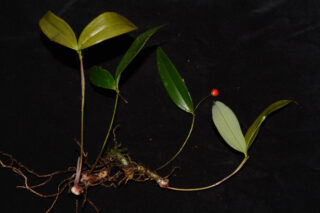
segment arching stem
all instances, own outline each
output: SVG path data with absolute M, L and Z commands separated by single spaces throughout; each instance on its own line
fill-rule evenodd
M 211 96 L 210 94 L 202 98 L 196 106 L 194 110 L 195 112 L 197 110 L 201 103 L 205 101 L 205 100 Z
M 171 187 L 169 186 L 164 188 L 166 188 L 171 190 L 180 191 L 197 191 L 209 189 L 217 186 L 224 182 L 230 178 L 238 172 L 244 165 L 247 161 L 249 157 L 250 156 L 245 156 L 245 157 L 236 169 L 230 174 L 219 181 L 211 185 L 203 187 L 195 188 L 180 188 Z
M 192 112 L 192 122 L 190 128 L 190 129 L 186 138 L 182 145 L 176 154 L 169 160 L 161 166 L 156 169 L 155 171 L 157 171 L 165 167 L 175 159 L 181 152 L 185 146 L 190 137 L 193 130 L 195 119 L 195 114 L 196 113 Z
M 104 153 L 107 142 L 110 135 L 110 134 L 113 124 L 116 112 L 119 96 L 119 92 L 120 93 L 118 89 L 116 89 L 116 96 L 113 112 L 112 116 L 107 133 L 107 134 L 104 141 L 99 153 L 93 165 L 90 170 L 90 174 L 93 171 L 102 155 Z
M 212 95 L 208 95 L 206 96 L 199 101 L 199 102 L 196 106 L 193 112 L 192 113 L 192 117 L 193 115 L 191 126 L 187 136 L 185 140 L 180 148 L 176 154 L 169 160 L 164 164 L 156 169 L 155 171 L 161 170 L 161 169 L 165 167 L 175 159 L 181 152 L 185 146 L 190 137 L 193 130 L 195 119 L 195 112 L 201 103 L 205 101 L 205 100 L 211 96 Z

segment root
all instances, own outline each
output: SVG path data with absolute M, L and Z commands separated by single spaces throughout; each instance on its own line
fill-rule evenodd
M 79 209 L 78 205 L 79 207 L 79 203 L 78 199 L 76 199 L 75 204 L 75 212 L 78 213 L 78 207 Z
M 168 187 L 169 178 L 178 167 L 173 168 L 169 175 L 163 177 L 159 176 L 156 172 L 149 169 L 143 165 L 133 161 L 128 153 L 126 148 L 122 148 L 120 142 L 119 144 L 116 138 L 116 131 L 119 127 L 119 124 L 113 129 L 114 147 L 108 150 L 105 156 L 100 159 L 93 171 L 89 170 L 93 167 L 88 161 L 88 153 L 83 150 L 83 158 L 84 167 L 82 167 L 82 171 L 76 172 L 78 171 L 76 167 L 69 167 L 66 169 L 57 171 L 47 174 L 39 174 L 33 170 L 27 167 L 17 160 L 11 155 L 0 151 L 0 156 L 6 157 L 6 161 L 0 159 L 0 165 L 4 168 L 10 169 L 15 173 L 22 177 L 24 181 L 23 185 L 16 187 L 25 189 L 42 198 L 54 198 L 50 206 L 46 211 L 46 213 L 51 212 L 60 196 L 67 188 L 72 189 L 76 185 L 81 189 L 77 195 L 83 195 L 81 207 L 83 207 L 87 202 L 97 213 L 100 211 L 95 204 L 88 198 L 87 194 L 90 187 L 94 187 L 101 186 L 107 188 L 116 188 L 122 184 L 126 184 L 130 181 L 140 182 L 144 182 L 149 180 L 154 181 L 161 187 L 164 188 Z M 67 174 L 72 173 L 67 177 L 58 184 L 56 193 L 47 194 L 41 193 L 35 189 L 46 186 L 57 175 Z M 30 184 L 30 175 L 43 180 L 39 183 L 34 185 Z M 76 200 L 76 212 L 78 212 L 79 206 L 79 196 Z M 81 146 L 78 140 L 74 139 L 75 143 Z
M 169 179 L 176 171 L 180 169 L 181 168 L 177 166 L 173 168 L 172 169 L 171 171 L 167 176 L 163 177 Z
M 75 171 L 75 167 L 70 167 L 65 170 L 57 171 L 47 174 L 41 175 L 30 169 L 17 160 L 11 155 L 0 151 L 0 155 L 4 156 L 4 157 L 8 158 L 9 162 L 9 163 L 5 164 L 3 160 L 0 160 L 0 165 L 4 168 L 10 169 L 15 173 L 22 177 L 24 180 L 24 185 L 18 186 L 16 187 L 25 189 L 38 196 L 42 198 L 53 198 L 54 196 L 54 201 L 46 212 L 47 213 L 51 211 L 59 197 L 72 182 L 74 175 L 61 181 L 58 186 L 57 188 L 57 192 L 56 193 L 48 194 L 44 194 L 37 191 L 34 189 L 44 186 L 50 182 L 54 176 L 61 174 L 65 174 L 67 173 L 74 172 Z M 29 182 L 28 174 L 34 176 L 38 178 L 46 178 L 46 180 L 36 185 L 30 185 Z
M 65 170 L 56 171 L 48 174 L 39 174 L 33 170 L 27 167 L 20 162 L 16 160 L 13 156 L 7 153 L 0 151 L 0 155 L 7 157 L 10 161 L 10 163 L 8 164 L 4 164 L 3 161 L 0 160 L 0 163 L 2 167 L 7 168 L 13 167 L 14 163 L 15 164 L 19 166 L 17 167 L 25 170 L 29 173 L 39 178 L 51 178 L 56 175 L 61 174 L 67 173 L 75 171 L 75 167 L 70 167 Z
M 24 180 L 24 185 L 20 186 L 17 186 L 17 188 L 23 188 L 42 198 L 48 198 L 57 196 L 59 193 L 59 189 L 56 193 L 50 194 L 43 194 L 35 190 L 34 189 L 45 185 L 50 182 L 52 178 L 56 175 L 61 174 L 63 174 L 75 171 L 75 167 L 69 167 L 68 169 L 47 174 L 41 175 L 32 170 L 25 166 L 20 162 L 15 159 L 12 155 L 2 152 L 0 152 L 1 155 L 6 157 L 9 159 L 9 163 L 5 164 L 1 159 L 0 161 L 0 165 L 4 168 L 10 169 L 15 173 L 22 177 Z M 24 170 L 28 173 L 33 175 L 39 178 L 47 178 L 46 180 L 39 184 L 35 185 L 30 185 L 29 182 L 27 175 L 22 171 Z
M 60 195 L 64 192 L 68 185 L 69 186 L 70 186 L 72 182 L 73 177 L 69 177 L 71 178 L 68 178 L 60 182 L 58 186 L 57 193 L 56 192 L 55 198 L 51 205 L 46 211 L 46 213 L 48 213 L 52 210 L 58 199 Z
M 87 202 L 94 208 L 97 213 L 101 212 L 100 211 L 97 207 L 91 200 L 87 199 Z

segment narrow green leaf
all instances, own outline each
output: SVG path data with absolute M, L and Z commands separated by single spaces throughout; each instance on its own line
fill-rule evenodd
M 66 47 L 76 50 L 78 50 L 77 40 L 74 32 L 70 26 L 62 19 L 50 11 L 49 11 L 39 20 L 39 25 L 42 31 L 49 39 Z
M 192 113 L 194 112 L 194 108 L 192 100 L 187 88 L 183 80 L 175 67 L 168 57 L 160 47 L 158 47 L 157 50 L 157 64 L 159 73 L 163 84 L 172 101 L 181 109 L 187 112 Z
M 154 33 L 162 27 L 164 26 L 162 25 L 161 25 L 148 30 L 138 36 L 135 40 L 131 45 L 125 54 L 122 58 L 116 70 L 115 76 L 117 87 L 119 86 L 119 82 L 121 74 L 126 68 L 133 60 L 138 54 L 142 49 L 146 43 Z
M 280 100 L 268 106 L 256 119 L 252 124 L 247 131 L 245 135 L 245 138 L 248 149 L 249 149 L 256 137 L 260 129 L 261 125 L 268 115 L 275 111 L 284 107 L 290 103 L 294 101 L 290 100 Z
M 92 84 L 98 87 L 104 88 L 107 89 L 116 90 L 116 86 L 115 81 L 111 73 L 108 71 L 98 66 L 95 66 L 89 69 L 89 79 Z
M 212 110 L 212 115 L 213 121 L 217 129 L 222 137 L 227 143 L 230 146 L 234 149 L 245 154 L 247 157 L 247 147 L 245 139 L 243 134 L 241 130 L 239 122 L 236 116 L 231 109 L 221 102 L 220 101 L 216 101 L 213 105 Z
M 105 12 L 97 17 L 86 26 L 80 35 L 78 42 L 80 50 L 87 48 L 103 41 L 129 32 L 138 29 L 134 24 L 124 17 L 114 12 Z

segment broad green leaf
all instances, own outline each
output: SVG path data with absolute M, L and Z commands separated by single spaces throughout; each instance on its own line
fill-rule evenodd
M 117 87 L 119 86 L 119 82 L 121 74 L 126 68 L 133 60 L 138 54 L 142 49 L 151 36 L 159 29 L 164 25 L 161 25 L 148 30 L 145 32 L 139 35 L 131 45 L 121 60 L 116 70 L 115 76 Z
M 104 88 L 107 89 L 116 90 L 116 86 L 115 81 L 111 73 L 108 71 L 98 66 L 95 66 L 89 69 L 89 79 L 92 84 L 98 87 Z
M 76 50 L 78 50 L 77 39 L 74 32 L 70 26 L 62 19 L 50 11 L 49 11 L 40 19 L 39 24 L 42 31 L 49 39 L 66 47 Z
M 187 112 L 192 113 L 194 112 L 194 108 L 192 100 L 187 88 L 183 80 L 175 67 L 168 57 L 160 47 L 158 47 L 157 50 L 157 64 L 159 73 L 163 84 L 172 101 L 181 109 Z
M 247 147 L 245 139 L 243 134 L 241 130 L 239 122 L 236 116 L 231 109 L 221 102 L 220 101 L 216 101 L 213 105 L 212 110 L 212 115 L 213 121 L 218 131 L 222 137 L 227 143 L 230 146 L 234 149 L 245 154 L 247 157 Z
M 134 24 L 124 17 L 114 12 L 105 12 L 97 17 L 86 26 L 80 35 L 78 42 L 79 48 L 81 50 L 87 48 L 103 41 L 129 32 L 138 29 Z
M 260 114 L 249 128 L 246 133 L 245 136 L 246 143 L 248 148 L 249 149 L 256 137 L 260 129 L 261 125 L 268 115 L 275 111 L 284 107 L 293 101 L 291 100 L 280 100 L 270 105 Z

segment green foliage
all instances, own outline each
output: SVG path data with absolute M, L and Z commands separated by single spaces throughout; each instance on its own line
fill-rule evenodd
M 92 84 L 98 87 L 99 87 L 107 89 L 118 90 L 119 85 L 119 82 L 121 74 L 125 69 L 134 59 L 142 49 L 151 36 L 158 30 L 163 26 L 158 26 L 153 28 L 146 31 L 138 36 L 131 45 L 121 60 L 116 70 L 115 77 L 115 79 L 110 72 L 98 66 L 95 66 L 89 69 L 89 79 Z
M 291 100 L 280 100 L 270 105 L 260 114 L 249 128 L 244 137 L 241 130 L 238 120 L 235 115 L 230 108 L 221 102 L 217 101 L 214 104 L 212 108 L 212 115 L 214 123 L 223 139 L 234 149 L 243 153 L 247 156 L 247 151 L 251 146 L 257 135 L 260 129 L 261 125 L 268 115 L 275 111 L 281 109 L 293 101 Z
M 108 39 L 124 34 L 137 29 L 137 28 L 134 24 L 124 17 L 114 12 L 105 12 L 97 17 L 86 26 L 80 35 L 78 43 L 79 43 L 79 50 L 84 49 L 94 45 Z
M 181 109 L 189 113 L 193 114 L 194 112 L 194 108 L 192 100 L 187 88 L 183 80 L 175 67 L 171 61 L 165 53 L 159 46 L 157 49 L 157 61 L 158 71 L 161 78 L 163 84 L 169 96 L 174 103 Z
M 95 66 L 89 69 L 89 79 L 92 84 L 98 87 L 100 87 L 106 89 L 116 90 L 116 84 L 114 79 L 111 73 L 108 71 L 98 66 Z
M 247 144 L 248 149 L 250 148 L 258 133 L 260 129 L 261 125 L 268 115 L 275 111 L 280 109 L 294 101 L 290 100 L 280 100 L 278 101 L 273 103 L 266 108 L 256 119 L 252 124 L 247 131 L 245 135 L 245 139 Z
M 119 82 L 121 74 L 126 68 L 133 60 L 138 54 L 142 49 L 146 43 L 154 33 L 158 31 L 164 25 L 161 25 L 148 30 L 138 36 L 135 40 L 131 45 L 121 60 L 116 70 L 115 76 L 117 87 L 119 87 Z
M 49 39 L 66 47 L 76 50 L 78 50 L 77 38 L 76 37 L 74 32 L 68 23 L 67 23 L 62 19 L 50 11 L 49 11 L 40 19 L 39 24 L 42 31 Z
M 229 146 L 236 150 L 245 154 L 245 157 L 247 154 L 247 147 L 245 139 L 243 134 L 241 130 L 239 122 L 236 116 L 231 109 L 221 102 L 220 101 L 216 101 L 213 105 L 212 110 L 212 115 L 213 121 L 217 129 L 222 137 L 227 143 Z
M 92 46 L 103 41 L 129 32 L 138 29 L 134 24 L 124 17 L 114 12 L 106 12 L 102 14 L 97 17 L 87 25 L 81 33 L 78 41 L 72 28 L 62 19 L 50 11 L 49 11 L 40 19 L 39 24 L 42 31 L 49 39 L 55 42 L 72 49 L 79 51 Z

